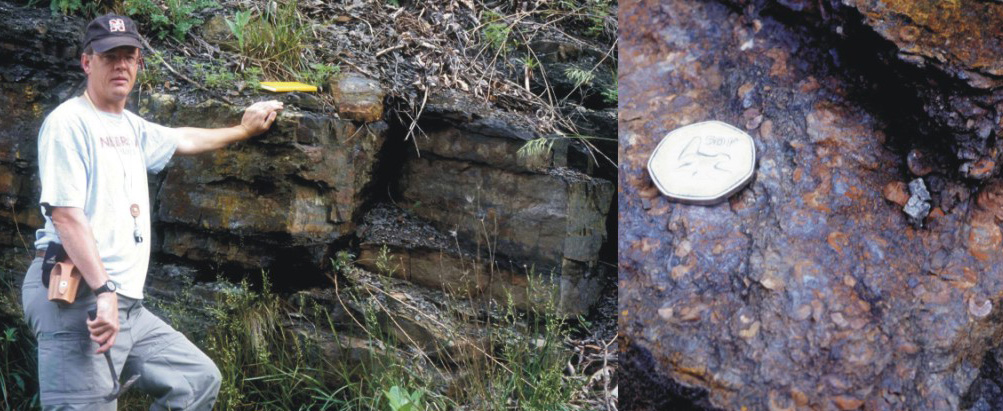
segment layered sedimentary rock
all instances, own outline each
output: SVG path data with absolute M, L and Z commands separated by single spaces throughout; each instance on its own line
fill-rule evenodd
M 81 22 L 68 18 L 51 16 L 48 11 L 33 9 L 22 10 L 9 3 L 0 3 L 0 12 L 9 17 L 0 26 L 0 69 L 0 105 L 5 113 L 0 118 L 0 244 L 5 246 L 30 247 L 34 240 L 34 230 L 43 224 L 37 203 L 39 195 L 36 158 L 37 136 L 45 112 L 69 96 L 80 87 L 83 77 L 78 65 L 74 65 L 78 35 L 83 26 Z
M 930 193 L 930 214 L 914 226 L 902 209 L 910 197 L 906 187 L 915 177 L 906 159 L 915 129 L 883 118 L 883 87 L 846 63 L 828 41 L 809 35 L 808 29 L 785 26 L 752 6 L 739 11 L 721 4 L 672 0 L 665 2 L 632 1 L 621 6 L 620 136 L 619 241 L 619 327 L 625 341 L 626 363 L 669 379 L 681 394 L 698 399 L 703 391 L 712 406 L 729 409 L 957 409 L 978 372 L 984 353 L 1000 342 L 999 309 L 1003 288 L 1000 217 L 1003 184 L 992 180 L 976 192 L 961 175 L 942 170 L 922 174 Z M 758 157 L 754 182 L 722 204 L 702 207 L 669 202 L 652 184 L 644 166 L 659 140 L 674 128 L 712 118 L 746 129 L 755 139 Z M 624 386 L 625 407 L 670 405 L 631 383 L 630 368 Z
M 498 301 L 510 301 L 520 309 L 542 308 L 551 303 L 558 303 L 565 313 L 584 314 L 595 301 L 595 285 L 580 277 L 565 278 L 555 275 L 531 275 L 525 266 L 501 257 L 494 257 L 485 246 L 480 249 L 461 246 L 458 238 L 447 235 L 406 211 L 387 204 L 381 204 L 368 213 L 359 229 L 360 245 L 359 265 L 373 272 L 382 273 L 431 289 L 444 291 L 464 298 L 478 298 L 485 296 Z
M 447 123 L 454 121 L 450 114 L 475 113 L 466 122 L 449 124 L 428 130 L 425 135 L 416 139 L 417 152 L 410 154 L 404 165 L 400 181 L 401 205 L 442 232 L 454 233 L 461 247 L 486 251 L 508 271 L 508 279 L 522 278 L 529 272 L 558 277 L 560 300 L 565 310 L 574 313 L 584 312 L 596 300 L 600 288 L 598 278 L 598 253 L 606 235 L 606 217 L 613 194 L 613 184 L 568 167 L 569 159 L 578 155 L 566 139 L 556 138 L 544 149 L 533 152 L 520 149 L 534 136 L 531 132 L 499 114 L 482 117 L 468 107 L 462 112 L 450 110 L 446 105 L 455 103 L 455 99 L 432 102 L 432 117 Z
M 286 111 L 272 129 L 261 137 L 236 144 L 226 149 L 200 155 L 174 158 L 157 196 L 161 201 L 157 211 L 159 220 L 166 224 L 162 249 L 166 253 L 197 260 L 240 262 L 248 266 L 259 266 L 266 263 L 275 250 L 299 248 L 305 255 L 310 265 L 321 266 L 327 253 L 326 245 L 354 232 L 355 224 L 361 216 L 359 208 L 369 195 L 365 190 L 373 175 L 377 155 L 385 139 L 386 124 L 380 123 L 364 125 L 309 112 Z M 179 107 L 170 96 L 154 96 L 143 110 L 154 114 L 163 124 L 177 126 L 195 124 L 206 127 L 230 126 L 239 123 L 241 113 L 230 107 L 210 101 L 197 105 Z

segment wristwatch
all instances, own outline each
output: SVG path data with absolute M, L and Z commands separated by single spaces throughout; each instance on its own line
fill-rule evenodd
M 94 290 L 93 292 L 95 296 L 107 292 L 117 292 L 117 284 L 109 279 L 100 287 Z

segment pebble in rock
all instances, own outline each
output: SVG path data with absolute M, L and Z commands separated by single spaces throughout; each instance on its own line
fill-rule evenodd
M 922 201 L 926 202 L 930 201 L 931 197 L 922 178 L 918 178 L 913 180 L 909 184 L 909 188 L 910 192 L 913 197 L 918 197 Z
M 929 214 L 931 207 L 929 202 L 931 198 L 929 193 L 922 178 L 917 178 L 909 183 L 909 189 L 911 196 L 902 210 L 909 216 L 911 221 L 917 226 L 921 226 L 924 218 Z
M 883 189 L 883 197 L 890 202 L 897 204 L 901 207 L 904 207 L 908 201 L 910 196 L 907 192 L 907 186 L 904 182 L 898 181 L 894 181 L 887 184 Z
M 912 174 L 920 177 L 925 176 L 933 171 L 933 165 L 927 155 L 921 151 L 914 149 L 907 154 L 907 165 L 909 170 Z

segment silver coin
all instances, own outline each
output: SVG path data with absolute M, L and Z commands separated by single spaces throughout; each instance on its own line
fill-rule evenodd
M 719 203 L 741 189 L 750 181 L 754 173 L 756 155 L 754 142 L 749 135 L 735 127 L 719 121 L 708 121 L 681 127 L 667 134 L 658 145 L 649 159 L 648 170 L 655 185 L 665 196 L 680 202 L 706 205 Z

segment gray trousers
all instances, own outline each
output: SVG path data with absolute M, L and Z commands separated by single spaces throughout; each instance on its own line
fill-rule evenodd
M 99 345 L 91 341 L 86 326 L 87 310 L 95 304 L 95 296 L 86 291 L 70 306 L 47 301 L 47 290 L 41 283 L 41 258 L 36 258 L 28 269 L 22 290 L 22 301 L 26 320 L 34 331 L 38 344 L 38 368 L 40 384 L 40 399 L 44 410 L 116 410 L 117 401 L 107 402 L 102 398 L 111 392 L 113 385 L 104 354 L 94 354 Z M 156 398 L 151 410 L 210 410 L 215 402 L 221 382 L 220 372 L 212 361 L 183 335 L 144 308 L 140 301 L 119 295 L 119 319 L 121 327 L 115 343 L 111 350 L 113 362 L 122 382 L 138 372 L 141 376 L 132 389 L 143 390 Z

